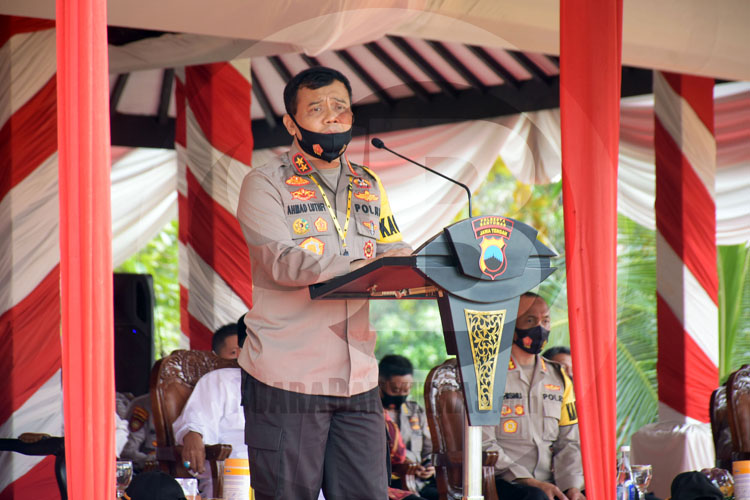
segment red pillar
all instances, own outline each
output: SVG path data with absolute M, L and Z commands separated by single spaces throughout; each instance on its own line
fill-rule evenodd
M 621 57 L 622 0 L 566 0 L 560 3 L 560 31 L 561 35 L 560 88 L 563 191 L 570 339 L 576 378 L 576 391 L 587 497 L 597 499 L 613 498 L 615 489 L 616 371 L 616 294 L 617 180 Z
M 64 408 L 68 495 L 71 499 L 112 499 L 114 495 L 114 364 L 110 184 L 110 153 L 106 0 L 58 0 L 56 8 L 58 87 L 58 113 L 62 350 Z

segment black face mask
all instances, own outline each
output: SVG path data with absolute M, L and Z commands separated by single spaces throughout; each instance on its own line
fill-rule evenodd
M 408 396 L 402 395 L 394 396 L 383 393 L 381 397 L 382 403 L 384 408 L 388 408 L 392 406 L 398 409 L 406 400 Z
M 348 131 L 335 133 L 321 133 L 315 132 L 305 129 L 299 125 L 294 117 L 290 113 L 290 116 L 296 125 L 301 134 L 301 138 L 297 138 L 299 144 L 303 151 L 316 158 L 321 159 L 327 162 L 332 162 L 343 154 L 352 138 L 352 128 L 350 127 Z
M 539 325 L 538 326 L 528 329 L 523 330 L 515 328 L 516 336 L 514 342 L 516 345 L 526 352 L 535 355 L 541 352 L 548 339 L 550 331 Z M 530 338 L 531 342 L 527 347 L 523 340 L 526 338 Z

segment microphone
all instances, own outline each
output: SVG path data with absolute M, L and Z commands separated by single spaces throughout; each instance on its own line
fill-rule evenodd
M 388 148 L 381 139 L 375 137 L 371 139 L 371 144 L 378 149 L 383 149 L 405 160 L 422 168 L 447 180 L 463 188 L 467 192 L 468 200 L 469 218 L 472 218 L 472 205 L 471 192 L 467 185 L 462 183 L 413 160 L 398 153 Z

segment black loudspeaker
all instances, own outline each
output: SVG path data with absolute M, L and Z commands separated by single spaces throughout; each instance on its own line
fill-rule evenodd
M 150 371 L 154 361 L 154 304 L 153 279 L 151 275 L 145 274 L 115 273 L 113 286 L 115 343 L 115 383 L 117 392 L 130 392 L 136 396 L 146 394 L 149 390 Z

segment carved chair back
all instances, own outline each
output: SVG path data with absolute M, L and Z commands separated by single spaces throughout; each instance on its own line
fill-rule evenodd
M 731 431 L 735 459 L 746 459 L 750 458 L 750 364 L 746 364 L 731 374 L 726 384 L 726 395 L 728 411 L 729 424 Z

